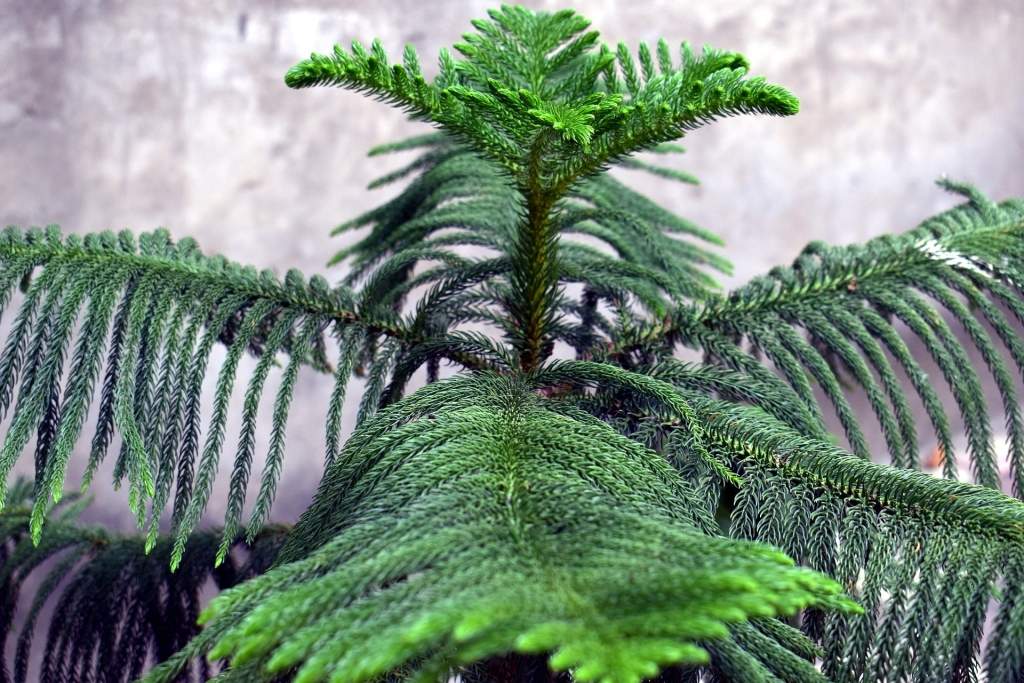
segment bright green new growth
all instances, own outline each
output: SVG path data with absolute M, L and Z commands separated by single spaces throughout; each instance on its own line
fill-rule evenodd
M 657 66 L 646 44 L 639 52 L 640 66 L 623 43 L 615 53 L 598 42 L 598 32 L 586 32 L 590 22 L 569 10 L 546 15 L 520 8 L 506 6 L 490 13 L 490 19 L 472 22 L 477 31 L 455 47 L 466 59 L 458 61 L 442 50 L 439 75 L 433 84 L 426 81 L 414 49 L 406 46 L 402 64 L 391 65 L 382 45 L 376 40 L 368 51 L 357 41 L 349 52 L 337 46 L 332 56 L 315 55 L 289 70 L 285 83 L 296 88 L 330 84 L 361 90 L 408 110 L 414 117 L 434 122 L 504 168 L 522 188 L 539 189 L 556 198 L 578 179 L 592 174 L 621 157 L 678 138 L 689 130 L 722 116 L 740 113 L 795 114 L 799 101 L 784 89 L 757 78 L 744 80 L 748 65 L 741 55 L 707 49 L 698 57 L 685 42 L 674 56 L 664 40 L 657 45 Z
M 1024 481 L 1024 432 L 1016 386 L 1024 372 L 1024 202 L 993 203 L 969 186 L 943 182 L 968 201 L 904 234 L 842 249 L 811 244 L 795 262 L 724 296 L 709 271 L 730 272 L 715 235 L 667 211 L 604 171 L 617 165 L 692 184 L 692 176 L 634 156 L 681 152 L 671 141 L 716 118 L 741 113 L 794 114 L 799 104 L 786 90 L 748 75 L 742 55 L 681 47 L 607 48 L 579 15 L 502 7 L 440 60 L 439 75 L 428 82 L 411 47 L 395 65 L 379 43 L 312 57 L 287 72 L 289 86 L 335 85 L 365 91 L 440 130 L 370 151 L 416 153 L 409 165 L 370 184 L 407 183 L 396 197 L 335 230 L 369 230 L 331 261 L 348 266 L 343 284 L 253 271 L 157 233 L 62 237 L 57 229 L 7 230 L 0 241 L 0 305 L 23 290 L 0 360 L 0 412 L 11 420 L 0 454 L 1 482 L 29 446 L 34 452 L 35 482 L 0 487 L 0 633 L 11 634 L 20 588 L 35 570 L 45 575 L 19 635 L 13 674 L 0 664 L 0 683 L 25 680 L 33 626 L 50 595 L 59 595 L 43 661 L 42 681 L 135 679 L 149 659 L 162 662 L 144 680 L 295 681 L 602 681 L 922 681 L 1024 678 L 1024 503 L 1003 494 L 983 380 L 968 354 L 974 351 L 1001 397 L 1009 446 L 1008 478 L 1018 498 Z M 292 530 L 266 528 L 283 464 L 291 399 L 304 367 L 334 375 L 325 421 L 325 472 L 313 503 Z M 120 437 L 114 469 L 145 539 L 118 538 L 76 525 L 60 507 L 69 463 L 91 408 L 96 411 L 83 488 Z M 234 454 L 223 530 L 198 531 L 225 448 Z M 342 445 L 342 408 L 350 375 L 365 377 L 356 431 Z M 930 429 L 945 456 L 945 480 L 920 472 L 920 439 Z M 887 452 L 871 452 L 864 418 L 850 404 L 851 390 L 864 392 Z M 952 435 L 963 425 L 976 484 L 957 482 Z M 263 423 L 270 442 L 247 522 L 242 519 Z M 201 589 L 210 577 L 221 590 L 195 627 Z M 236 384 L 244 400 L 237 438 L 226 429 Z M 705 363 L 682 363 L 673 355 L 683 347 L 703 352 Z M 837 446 L 825 427 L 833 412 L 846 440 Z M 954 399 L 956 415 L 948 414 L 932 365 Z M 158 534 L 164 508 L 170 508 L 171 535 Z M 248 377 L 238 376 L 243 354 L 256 358 Z M 439 380 L 441 362 L 455 366 L 457 376 Z M 267 382 L 278 389 L 260 412 Z M 210 366 L 216 345 L 224 347 L 223 362 Z

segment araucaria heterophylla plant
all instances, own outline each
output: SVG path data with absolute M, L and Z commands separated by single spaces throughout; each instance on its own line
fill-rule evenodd
M 42 681 L 292 681 L 699 681 L 1024 681 L 1024 434 L 1017 391 L 1024 360 L 1024 202 L 994 203 L 968 185 L 945 181 L 965 202 L 903 234 L 838 249 L 811 243 L 794 262 L 725 295 L 713 276 L 730 270 L 714 234 L 663 208 L 607 172 L 626 167 L 689 183 L 693 177 L 636 154 L 672 155 L 676 139 L 721 117 L 742 114 L 794 115 L 799 101 L 784 88 L 750 76 L 741 54 L 667 44 L 606 47 L 579 14 L 504 7 L 479 20 L 428 81 L 411 46 L 394 63 L 379 42 L 312 56 L 286 73 L 289 87 L 336 86 L 364 92 L 432 125 L 434 132 L 371 150 L 371 155 L 412 150 L 412 163 L 370 184 L 406 183 L 395 197 L 334 231 L 366 230 L 331 261 L 344 266 L 339 284 L 289 271 L 283 279 L 203 253 L 165 233 L 64 235 L 57 229 L 7 229 L 0 240 L 1 303 L 17 302 L 0 360 L 0 409 L 9 423 L 1 452 L 0 625 L 8 644 L 0 681 L 27 680 L 34 629 L 48 605 L 53 611 L 40 662 Z M 326 408 L 323 476 L 313 503 L 293 528 L 270 525 L 294 387 L 306 372 L 333 373 L 334 388 Z M 65 494 L 68 463 L 77 444 L 88 452 L 83 490 L 112 451 L 115 483 L 124 484 L 142 535 L 128 538 L 74 521 L 84 499 Z M 227 442 L 234 390 L 244 396 L 222 529 L 199 528 Z M 983 382 L 997 387 L 1009 439 L 1004 493 Z M 365 378 L 353 435 L 342 440 L 342 404 L 351 375 Z M 934 438 L 945 457 L 944 478 L 921 471 L 921 441 Z M 963 429 L 974 483 L 958 482 L 954 435 Z M 34 457 L 33 481 L 10 477 L 18 457 Z M 261 471 L 252 473 L 259 430 L 270 433 Z M 211 582 L 223 591 L 201 610 L 201 590 Z M 35 591 L 15 620 L 22 585 Z M 880 431 L 885 447 L 869 448 L 868 429 Z M 206 375 L 215 374 L 212 402 L 202 396 Z M 704 362 L 679 361 L 682 349 L 697 350 Z M 863 416 L 850 403 L 855 391 L 867 399 Z M 277 392 L 260 407 L 268 377 Z M 830 415 L 842 429 L 833 438 L 825 427 Z M 255 363 L 238 377 L 246 353 Z

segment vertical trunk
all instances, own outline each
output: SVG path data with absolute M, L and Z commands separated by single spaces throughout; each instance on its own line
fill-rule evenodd
M 525 222 L 520 228 L 513 254 L 513 266 L 511 276 L 512 289 L 509 304 L 509 310 L 516 325 L 522 368 L 528 371 L 537 367 L 543 360 L 546 353 L 548 326 L 551 316 L 550 305 L 558 283 L 556 239 L 551 221 L 552 202 L 548 198 L 533 194 L 527 196 L 527 214 Z

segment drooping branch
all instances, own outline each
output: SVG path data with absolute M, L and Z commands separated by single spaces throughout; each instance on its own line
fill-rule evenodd
M 818 384 L 840 420 L 853 452 L 869 457 L 865 433 L 842 385 L 847 377 L 862 387 L 882 431 L 891 462 L 899 467 L 919 468 L 917 429 L 904 386 L 910 387 L 920 400 L 942 452 L 945 476 L 957 477 L 952 435 L 954 430 L 937 390 L 911 346 L 916 341 L 939 369 L 962 417 L 976 481 L 991 487 L 998 486 L 1000 477 L 992 442 L 993 431 L 979 374 L 963 346 L 975 348 L 998 390 L 1006 417 L 1010 471 L 1018 496 L 1024 475 L 1024 422 L 1013 375 L 1024 375 L 1024 348 L 1017 330 L 1024 321 L 1024 264 L 1019 245 L 1024 233 L 1024 209 L 1018 200 L 995 204 L 969 186 L 944 181 L 942 185 L 970 200 L 902 235 L 881 237 L 862 245 L 832 248 L 819 244 L 810 244 L 792 267 L 775 269 L 721 299 L 675 309 L 665 320 L 639 326 L 632 334 L 621 336 L 604 357 L 626 365 L 668 353 L 679 344 L 705 350 L 718 363 L 747 372 L 758 363 L 744 345 L 773 365 L 818 422 L 823 412 L 813 386 Z M 1007 363 L 1000 346 L 1008 350 L 1012 365 Z
M 331 289 L 322 277 L 307 279 L 293 270 L 281 281 L 276 276 L 202 254 L 191 239 L 173 243 L 165 231 L 134 237 L 129 233 L 63 237 L 55 227 L 44 231 L 7 229 L 0 241 L 0 298 L 6 304 L 19 282 L 26 289 L 0 358 L 0 413 L 11 409 L 11 424 L 0 451 L 0 506 L 8 474 L 35 434 L 36 493 L 32 518 L 33 538 L 39 540 L 49 503 L 62 497 L 68 464 L 94 399 L 98 406 L 97 425 L 86 469 L 85 486 L 106 456 L 115 433 L 123 437 L 114 470 L 115 481 L 128 480 L 130 505 L 140 527 L 149 526 L 152 544 L 160 514 L 173 497 L 173 520 L 180 542 L 172 557 L 177 561 L 208 500 L 223 444 L 228 407 L 240 358 L 247 352 L 260 358 L 246 390 L 245 420 L 233 473 L 227 528 L 237 527 L 251 462 L 256 416 L 266 377 L 281 352 L 290 355 L 273 417 L 274 440 L 256 507 L 266 511 L 271 503 L 283 453 L 283 431 L 297 371 L 302 364 L 329 370 L 324 335 L 328 330 L 356 345 L 366 338 L 392 335 L 410 344 L 405 325 L 396 319 L 364 317 L 348 288 Z M 202 389 L 212 351 L 218 343 L 228 348 L 225 363 L 221 366 L 210 420 L 203 425 Z M 336 413 L 345 392 L 335 391 L 329 413 Z M 336 377 L 336 384 L 343 388 L 346 377 Z

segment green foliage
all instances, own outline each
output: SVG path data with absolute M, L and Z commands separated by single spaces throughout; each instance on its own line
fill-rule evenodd
M 352 264 L 346 282 L 352 286 L 364 280 L 364 304 L 386 308 L 401 303 L 412 289 L 455 278 L 482 261 L 454 255 L 453 248 L 476 247 L 506 255 L 512 250 L 522 213 L 522 197 L 494 166 L 441 134 L 409 140 L 424 151 L 406 167 L 370 183 L 371 189 L 416 175 L 402 193 L 392 200 L 336 228 L 334 235 L 370 226 L 370 233 L 339 253 L 331 261 Z M 653 314 L 663 316 L 672 302 L 707 298 L 720 286 L 704 269 L 709 267 L 724 273 L 732 272 L 728 261 L 691 239 L 719 246 L 718 237 L 668 212 L 614 178 L 604 175 L 578 182 L 569 192 L 556 219 L 560 238 L 560 281 L 585 284 L 610 300 L 634 296 Z M 508 296 L 497 281 L 508 270 L 507 264 L 488 284 L 493 293 Z M 371 150 L 371 155 L 408 149 L 408 145 L 389 145 Z M 408 274 L 419 263 L 437 263 L 410 280 Z M 473 300 L 476 305 L 501 305 L 501 298 Z M 567 342 L 573 339 L 571 330 L 558 330 Z M 448 315 L 466 314 L 462 305 Z M 592 246 L 594 239 L 603 243 L 603 250 Z M 429 309 L 434 316 L 448 311 Z
M 698 642 L 728 636 L 728 625 L 749 618 L 788 614 L 807 605 L 845 606 L 831 580 L 791 566 L 787 558 L 773 550 L 712 536 L 715 523 L 692 502 L 692 492 L 662 457 L 555 398 L 542 398 L 528 380 L 485 374 L 441 381 L 380 412 L 359 429 L 326 475 L 315 502 L 291 535 L 276 570 L 216 599 L 203 617 L 218 634 L 210 657 L 232 656 L 233 680 L 259 680 L 297 668 L 294 681 L 368 681 L 412 660 L 417 680 L 434 680 L 452 667 L 504 652 L 552 652 L 551 666 L 558 670 L 572 669 L 575 680 L 638 681 L 670 663 L 703 664 L 710 657 Z M 805 675 L 814 668 L 803 661 Z
M 711 272 L 730 272 L 717 237 L 664 209 L 606 172 L 612 164 L 691 184 L 689 174 L 633 155 L 679 153 L 671 141 L 715 118 L 738 113 L 793 114 L 799 105 L 789 92 L 747 75 L 743 56 L 713 50 L 607 47 L 575 12 L 540 13 L 504 6 L 477 23 L 428 82 L 412 48 L 393 66 L 379 42 L 302 61 L 285 78 L 290 86 L 337 85 L 371 94 L 440 129 L 370 151 L 414 154 L 408 164 L 370 184 L 405 183 L 395 197 L 334 231 L 368 230 L 331 260 L 349 267 L 341 286 L 290 271 L 283 281 L 171 241 L 167 234 L 61 236 L 58 230 L 7 230 L 0 241 L 0 309 L 19 299 L 0 361 L 0 413 L 11 420 L 0 454 L 3 482 L 26 450 L 34 451 L 35 483 L 0 487 L 0 628 L 11 634 L 21 586 L 34 571 L 44 575 L 16 645 L 14 680 L 24 680 L 29 646 L 41 608 L 59 592 L 43 664 L 45 680 L 129 680 L 151 660 L 150 683 L 216 676 L 217 681 L 497 681 L 547 666 L 565 681 L 963 681 L 1024 679 L 1024 503 L 1001 492 L 984 383 L 994 384 L 1005 413 L 1013 494 L 1021 495 L 1024 441 L 1015 374 L 1024 372 L 1024 201 L 993 203 L 969 186 L 943 182 L 968 201 L 904 234 L 837 249 L 812 243 L 796 261 L 723 296 Z M 334 375 L 325 421 L 325 470 L 315 500 L 292 531 L 258 532 L 269 518 L 285 454 L 292 395 L 305 367 Z M 71 455 L 92 409 L 97 413 L 83 488 L 116 444 L 115 483 L 128 480 L 130 509 L 146 536 L 125 539 L 74 523 L 75 503 L 62 496 Z M 251 354 L 223 530 L 197 531 L 224 451 L 232 395 L 244 354 Z M 242 523 L 258 428 L 267 422 L 270 446 L 248 522 Z M 343 404 L 351 375 L 364 378 L 356 431 L 341 443 Z M 873 454 L 850 394 L 865 395 L 888 452 Z M 933 437 L 945 455 L 944 480 L 920 471 L 920 443 Z M 976 483 L 957 481 L 953 437 L 963 425 Z M 211 578 L 223 592 L 194 624 L 202 585 Z M 933 364 L 947 385 L 958 414 L 951 415 L 928 372 Z M 281 378 L 266 420 L 259 415 L 265 386 L 276 371 Z M 674 356 L 682 347 L 704 353 L 704 363 L 683 363 Z M 830 412 L 842 426 L 844 445 L 827 432 Z M 170 504 L 171 536 L 159 536 L 159 519 Z M 204 378 L 215 373 L 212 402 L 203 406 Z M 442 362 L 455 366 L 457 375 L 440 381 Z M 209 362 L 218 343 L 225 352 L 215 371 Z
M 0 358 L 0 414 L 13 408 L 11 424 L 0 454 L 2 482 L 35 433 L 35 496 L 31 523 L 33 538 L 38 542 L 50 500 L 61 500 L 68 462 L 99 388 L 98 414 L 83 488 L 106 456 L 115 430 L 123 439 L 115 466 L 115 481 L 128 480 L 132 510 L 141 528 L 148 521 L 150 546 L 156 538 L 158 518 L 174 492 L 173 519 L 178 539 L 172 559 L 176 565 L 209 497 L 223 442 L 228 403 L 240 357 L 248 351 L 261 358 L 247 387 L 244 423 L 232 476 L 231 501 L 221 558 L 237 529 L 252 458 L 257 409 L 266 377 L 279 352 L 288 352 L 289 359 L 272 414 L 273 439 L 250 528 L 261 526 L 274 494 L 283 446 L 284 428 L 299 363 L 326 368 L 323 331 L 390 329 L 390 321 L 369 322 L 352 313 L 352 294 L 345 288 L 331 290 L 322 278 L 305 279 L 294 270 L 281 282 L 273 275 L 202 255 L 190 239 L 174 244 L 164 231 L 141 235 L 137 241 L 128 233 L 62 237 L 56 228 L 23 232 L 9 227 L 0 242 L 0 285 L 5 303 L 20 282 L 26 290 Z M 205 440 L 200 444 L 201 388 L 215 343 L 227 346 L 227 357 L 219 372 L 212 414 L 207 422 Z M 337 392 L 333 401 L 340 403 L 344 392 Z M 0 482 L 0 503 L 6 487 Z
M 625 43 L 614 51 L 598 42 L 597 32 L 586 32 L 590 22 L 568 9 L 554 13 L 535 13 L 520 7 L 505 6 L 489 13 L 489 19 L 472 22 L 476 31 L 454 47 L 465 59 L 455 59 L 446 51 L 441 52 L 438 77 L 428 83 L 413 49 L 406 46 L 402 64 L 390 64 L 383 45 L 375 40 L 369 50 L 356 41 L 348 51 L 337 45 L 331 56 L 315 54 L 288 71 L 285 83 L 294 88 L 333 85 L 359 90 L 404 108 L 415 117 L 435 123 L 499 164 L 525 189 L 539 186 L 558 195 L 577 179 L 593 174 L 623 156 L 672 140 L 716 118 L 740 113 L 795 114 L 799 103 L 790 93 L 759 78 L 745 79 L 748 64 L 740 54 L 705 49 L 699 56 L 684 42 L 674 60 L 667 42 L 659 40 L 657 69 L 649 47 L 641 44 L 639 52 L 640 69 Z
M 175 539 L 161 536 L 149 552 L 141 538 L 120 536 L 75 521 L 88 501 L 73 494 L 63 498 L 57 509 L 51 510 L 46 534 L 37 546 L 29 534 L 34 485 L 19 479 L 9 493 L 8 507 L 0 515 L 4 543 L 0 544 L 0 640 L 5 646 L 14 633 L 15 614 L 21 592 L 37 580 L 28 614 L 23 616 L 17 634 L 13 671 L 0 661 L 0 681 L 24 683 L 28 675 L 34 632 L 48 605 L 53 608 L 37 679 L 43 683 L 86 680 L 133 681 L 142 673 L 148 657 L 167 659 L 199 632 L 196 622 L 204 588 L 210 582 L 222 591 L 264 572 L 274 560 L 287 529 L 269 527 L 260 531 L 248 545 L 239 536 L 230 545 L 239 549 L 215 570 L 213 562 L 221 536 L 216 530 L 197 532 L 177 571 L 172 572 L 168 566 Z M 199 661 L 182 672 L 187 680 L 206 679 L 216 668 Z
M 556 334 L 560 284 L 563 273 L 585 281 L 598 273 L 606 286 L 641 286 L 645 303 L 655 303 L 658 289 L 673 289 L 672 278 L 662 278 L 653 270 L 605 260 L 592 252 L 557 247 L 559 232 L 577 221 L 566 224 L 562 201 L 573 186 L 633 152 L 650 150 L 718 117 L 751 112 L 785 115 L 796 113 L 799 104 L 790 93 L 759 78 L 745 79 L 747 63 L 740 55 L 707 49 L 698 57 L 685 42 L 675 63 L 666 42 L 659 42 L 657 72 L 648 46 L 640 47 L 641 76 L 625 44 L 614 53 L 606 46 L 597 47 L 597 33 L 583 33 L 590 23 L 570 10 L 547 14 L 505 5 L 474 24 L 477 31 L 455 47 L 466 59 L 455 60 L 444 50 L 440 57 L 440 73 L 432 84 L 424 78 L 415 51 L 407 47 L 401 65 L 390 65 L 384 47 L 376 40 L 368 50 L 357 41 L 349 52 L 337 46 L 332 56 L 316 55 L 290 69 L 285 80 L 292 87 L 336 85 L 364 91 L 407 109 L 414 117 L 435 123 L 465 146 L 494 163 L 494 171 L 517 196 L 504 208 L 519 214 L 508 250 L 509 264 L 495 263 L 494 267 L 508 270 L 508 291 L 502 303 L 512 321 L 509 337 L 527 369 L 535 368 L 550 352 L 551 335 Z M 501 215 L 484 218 L 497 196 L 482 203 L 465 202 L 442 208 L 427 201 L 425 207 L 439 212 L 425 221 L 436 226 L 438 220 L 461 227 L 500 220 Z M 450 186 L 436 196 L 437 203 L 452 196 Z M 457 283 L 471 276 L 455 266 Z M 613 222 L 633 222 L 628 211 Z
M 987 368 L 1002 398 L 1014 491 L 1019 497 L 1024 468 L 1024 426 L 1013 376 L 1024 373 L 1024 351 L 1018 326 L 1024 315 L 1017 285 L 1024 276 L 1024 255 L 1020 247 L 1024 229 L 1024 203 L 1014 200 L 997 205 L 970 187 L 943 180 L 943 186 L 968 198 L 968 203 L 933 218 L 903 235 L 879 237 L 862 246 L 831 248 L 815 242 L 807 247 L 791 268 L 779 268 L 696 312 L 680 312 L 678 320 L 683 341 L 700 346 L 710 335 L 749 342 L 751 349 L 772 360 L 813 414 L 820 414 L 808 377 L 818 384 L 840 418 L 852 450 L 866 459 L 870 455 L 861 425 L 847 401 L 846 381 L 863 388 L 886 441 L 893 466 L 918 468 L 917 429 L 899 372 L 906 376 L 926 411 L 945 459 L 947 476 L 956 476 L 951 424 L 933 382 L 922 367 L 923 356 L 930 356 L 956 402 L 966 432 L 976 480 L 989 487 L 1000 486 L 990 421 L 980 378 L 964 348 L 972 344 Z M 1004 346 L 1013 362 L 1012 371 L 998 347 Z M 909 341 L 896 325 L 901 322 L 912 335 Z M 923 350 L 913 352 L 908 345 L 914 338 Z
M 933 478 L 923 473 L 870 462 L 795 431 L 784 423 L 785 393 L 757 389 L 742 374 L 668 360 L 651 369 L 645 380 L 675 387 L 701 427 L 702 450 L 718 454 L 744 479 L 731 512 L 731 535 L 772 544 L 802 564 L 835 577 L 866 610 L 860 615 L 805 613 L 804 630 L 825 648 L 825 673 L 834 681 L 967 679 L 978 675 L 981 663 L 976 659 L 992 586 L 1003 586 L 996 630 L 990 634 L 984 659 L 990 680 L 1014 680 L 1022 664 L 1019 634 L 1024 622 L 1020 609 L 1021 546 L 1024 541 L 1024 503 L 981 486 Z M 627 433 L 650 444 L 662 443 L 671 460 L 679 464 L 693 486 L 712 499 L 705 509 L 716 510 L 726 481 L 702 457 L 694 458 L 693 429 L 666 412 L 663 401 L 651 402 L 652 392 L 623 396 L 622 385 L 606 379 L 624 371 L 572 362 L 553 365 L 546 382 L 591 385 L 598 393 L 581 399 L 584 407 L 601 416 L 615 400 L 618 414 L 630 416 Z M 744 406 L 732 401 L 745 398 L 758 406 Z M 720 393 L 732 400 L 713 399 L 708 393 Z

